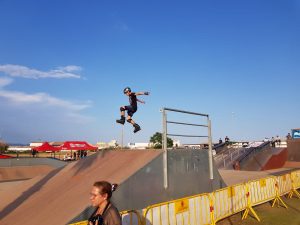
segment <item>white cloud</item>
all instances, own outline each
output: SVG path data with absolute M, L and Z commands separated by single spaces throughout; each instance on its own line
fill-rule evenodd
M 0 90 L 0 97 L 4 98 L 11 102 L 15 104 L 38 104 L 42 106 L 51 106 L 58 107 L 61 109 L 68 109 L 68 110 L 77 112 L 86 108 L 90 107 L 90 102 L 89 102 L 82 104 L 78 104 L 68 101 L 53 97 L 45 93 L 41 93 L 27 94 L 22 92 L 14 91 Z
M 5 77 L 0 77 L 0 88 L 1 88 L 8 85 L 13 82 L 13 79 Z
M 81 67 L 73 65 L 68 65 L 70 66 L 60 67 L 59 68 L 59 69 L 65 71 L 69 72 L 76 71 L 80 71 L 83 69 Z
M 80 78 L 81 76 L 73 72 L 77 72 L 81 70 L 81 67 L 77 66 L 71 65 L 64 67 L 59 67 L 59 68 L 48 71 L 42 71 L 34 69 L 19 65 L 5 64 L 7 65 L 0 65 L 0 72 L 2 72 L 6 74 L 7 75 L 14 77 L 18 77 L 34 79 L 47 78 L 55 78 L 59 79 L 66 78 Z

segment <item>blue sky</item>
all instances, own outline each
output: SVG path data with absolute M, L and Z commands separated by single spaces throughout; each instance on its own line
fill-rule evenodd
M 140 106 L 133 118 L 142 126 L 142 131 L 134 135 L 130 125 L 125 124 L 125 142 L 147 142 L 152 134 L 161 130 L 161 117 L 160 108 L 167 107 L 209 114 L 212 121 L 212 132 L 214 141 L 227 136 L 235 140 L 257 140 L 278 135 L 285 136 L 290 129 L 299 127 L 299 113 L 300 109 L 298 101 L 300 78 L 300 0 L 204 1 L 65 1 L 50 0 L 32 1 L 0 0 L 0 7 L 0 127 L 0 137 L 8 142 L 28 143 L 39 140 L 55 141 L 74 140 L 85 140 L 92 143 L 114 139 L 120 141 L 121 127 L 114 122 L 119 116 L 119 106 L 128 104 L 128 98 L 122 94 L 124 87 L 129 86 L 135 91 L 150 91 L 152 95 L 140 97 L 147 103 Z M 169 132 L 198 135 L 205 135 L 205 129 L 170 126 Z M 203 122 L 198 118 L 170 113 L 169 118 L 183 122 Z M 181 139 L 185 143 L 197 143 L 199 139 Z

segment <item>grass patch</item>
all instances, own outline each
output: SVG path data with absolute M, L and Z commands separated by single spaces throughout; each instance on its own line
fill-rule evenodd
M 270 203 L 265 203 L 261 205 L 255 206 L 254 209 L 257 214 L 261 220 L 259 223 L 249 212 L 249 216 L 245 220 L 241 220 L 241 213 L 236 214 L 230 217 L 217 222 L 217 225 L 300 225 L 300 199 L 296 198 L 289 199 L 284 197 L 282 197 L 283 200 L 288 207 L 288 209 L 281 207 L 277 207 L 277 204 L 272 208 Z

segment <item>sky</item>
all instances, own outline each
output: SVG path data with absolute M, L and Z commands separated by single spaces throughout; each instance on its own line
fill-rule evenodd
M 148 142 L 153 133 L 162 131 L 162 116 L 160 109 L 165 107 L 208 114 L 212 125 L 212 136 L 215 141 L 228 135 L 231 140 L 261 140 L 266 137 L 279 136 L 284 137 L 291 129 L 300 127 L 299 113 L 300 105 L 298 101 L 300 80 L 300 0 L 253 0 L 249 1 L 227 0 L 195 0 L 185 1 L 171 0 L 149 1 L 137 0 L 129 1 L 32 0 L 25 1 L 9 0 L 0 0 L 0 139 L 10 143 L 29 143 L 35 141 L 50 141 L 83 140 L 93 143 L 101 141 L 107 142 L 114 139 L 121 143 L 122 128 L 124 133 L 124 143 L 133 142 Z M 128 104 L 128 99 L 123 93 L 123 89 L 128 86 L 135 92 L 150 91 L 150 96 L 139 96 L 147 104 L 141 104 L 133 118 L 143 129 L 134 135 L 132 126 L 127 123 L 123 127 L 114 121 L 120 117 L 119 107 Z M 168 133 L 195 135 L 207 135 L 207 128 L 174 125 L 169 125 Z M 201 124 L 207 124 L 206 118 L 171 112 L 167 112 L 168 120 Z M 175 138 L 184 143 L 205 142 L 206 138 Z

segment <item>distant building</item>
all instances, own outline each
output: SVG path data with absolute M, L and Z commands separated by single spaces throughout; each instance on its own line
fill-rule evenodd
M 37 147 L 41 146 L 44 142 L 31 142 L 29 146 L 32 147 Z
M 118 144 L 116 140 L 111 140 L 111 141 L 107 143 L 105 142 L 97 142 L 96 145 L 98 148 L 99 149 L 114 148 L 115 148 L 119 145 Z
M 180 140 L 173 140 L 173 146 L 174 148 L 178 148 L 181 147 L 181 143 Z
M 128 147 L 131 149 L 145 149 L 149 147 L 149 143 L 128 143 Z
M 27 151 L 31 151 L 32 147 L 28 146 L 9 146 L 7 150 L 8 151 L 22 152 Z

